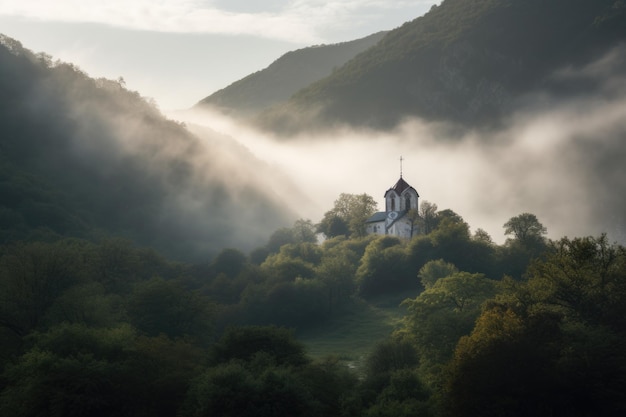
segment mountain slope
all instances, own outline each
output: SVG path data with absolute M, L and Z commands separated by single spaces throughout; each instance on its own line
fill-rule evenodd
M 287 103 L 275 107 L 258 118 L 260 124 L 268 128 L 288 132 L 315 126 L 325 126 L 341 123 L 379 128 L 390 128 L 408 116 L 453 121 L 472 125 L 492 122 L 507 112 L 519 97 L 531 90 L 550 87 L 549 80 L 556 69 L 571 65 L 581 65 L 601 55 L 617 43 L 626 39 L 626 3 L 620 0 L 445 0 L 439 7 L 433 7 L 429 13 L 392 31 L 375 46 L 352 60 L 328 77 L 300 91 Z
M 286 100 L 297 91 L 320 79 L 330 75 L 334 68 L 338 68 L 360 53 L 376 44 L 387 32 L 380 32 L 361 39 L 337 44 L 315 46 L 288 52 L 266 68 L 250 75 L 216 92 L 200 101 L 196 107 L 201 107 L 211 106 L 234 115 L 247 116 L 255 114 L 276 103 Z
M 142 245 L 149 245 L 179 259 L 205 259 L 226 245 L 247 249 L 263 244 L 272 231 L 291 222 L 293 218 L 259 179 L 268 169 L 243 149 L 215 134 L 208 134 L 201 139 L 193 135 L 181 124 L 165 119 L 159 111 L 135 93 L 125 89 L 122 81 L 94 80 L 70 64 L 52 62 L 49 56 L 31 53 L 14 40 L 0 35 L 0 124 L 2 131 L 0 142 L 0 243 L 23 239 L 55 238 L 62 235 L 94 238 L 104 235 L 124 236 Z

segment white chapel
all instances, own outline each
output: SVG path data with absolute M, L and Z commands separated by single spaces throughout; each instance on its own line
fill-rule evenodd
M 384 195 L 385 201 L 385 211 L 376 213 L 366 220 L 366 232 L 370 234 L 391 235 L 403 238 L 409 239 L 419 233 L 419 225 L 407 215 L 410 209 L 418 209 L 419 203 L 419 193 L 403 179 L 401 170 L 400 178 L 395 185 L 386 191 Z

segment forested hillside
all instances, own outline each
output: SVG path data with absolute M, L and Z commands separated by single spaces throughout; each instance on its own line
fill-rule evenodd
M 12 38 L 0 37 L 0 243 L 24 239 L 52 239 L 70 236 L 94 239 L 105 236 L 124 236 L 140 244 L 151 246 L 179 259 L 204 259 L 225 246 L 251 247 L 263 241 L 272 230 L 289 221 L 291 216 L 259 182 L 258 176 L 265 168 L 254 157 L 215 134 L 199 139 L 178 123 L 165 119 L 153 104 L 125 88 L 123 80 L 92 79 L 71 64 L 56 62 L 43 53 L 33 54 Z
M 258 118 L 259 124 L 272 130 L 288 132 L 331 126 L 341 123 L 387 129 L 410 115 L 431 120 L 448 120 L 472 127 L 496 122 L 515 108 L 519 100 L 530 92 L 547 91 L 563 98 L 573 93 L 594 91 L 594 85 L 561 85 L 552 78 L 556 70 L 567 68 L 579 68 L 599 58 L 613 47 L 626 39 L 626 4 L 620 0 L 445 0 L 425 15 L 389 32 L 377 45 L 355 58 L 326 78 L 300 91 L 288 102 L 278 105 Z
M 626 248 L 604 235 L 550 238 L 542 220 L 524 207 L 502 224 L 501 236 L 493 238 L 478 224 L 469 225 L 462 213 L 422 199 L 419 207 L 408 210 L 412 239 L 366 234 L 366 222 L 378 209 L 370 195 L 342 193 L 320 219 L 296 219 L 273 190 L 300 201 L 299 191 L 281 173 L 262 179 L 272 171 L 236 142 L 207 129 L 167 120 L 151 101 L 126 88 L 123 80 L 93 79 L 74 66 L 25 49 L 18 41 L 0 35 L 0 416 L 17 417 L 206 417 L 225 416 L 248 417 L 623 417 L 626 408 Z M 525 148 L 494 144 L 500 152 L 489 152 L 473 135 L 458 153 L 485 152 L 484 166 L 499 157 L 516 172 L 514 177 L 539 176 L 538 182 L 511 181 L 503 184 L 520 194 L 520 207 L 536 189 L 528 184 L 548 183 L 548 203 L 566 217 L 591 205 L 598 224 L 612 225 L 608 233 L 623 230 L 623 105 L 624 79 L 611 78 L 612 71 L 626 67 L 622 54 L 596 62 L 624 33 L 624 0 L 446 0 L 426 15 L 390 33 L 377 45 L 264 116 L 268 125 L 286 131 L 342 122 L 388 128 L 407 114 L 466 123 L 490 121 L 520 96 L 537 89 L 561 96 L 585 95 L 601 85 L 613 116 L 605 119 L 590 111 L 588 99 L 573 103 L 577 111 L 519 134 L 532 137 Z M 441 188 L 480 166 L 437 163 L 428 174 Z M 459 199 L 477 192 L 493 207 L 501 203 L 494 170 L 478 189 L 454 190 Z M 333 135 L 333 148 L 344 160 L 370 145 L 358 142 L 357 152 L 348 152 Z M 536 135 L 560 123 L 575 126 L 562 135 Z M 569 83 L 551 78 L 555 70 L 569 65 Z M 551 168 L 558 162 L 573 170 L 541 169 L 542 152 Z M 563 189 L 574 197 L 565 201 L 552 197 Z M 537 137 L 564 145 L 550 150 Z M 324 160 L 315 162 L 317 171 L 333 169 Z M 590 76 L 586 78 L 571 69 L 581 65 Z M 447 158 L 445 145 L 431 159 Z M 518 151 L 522 160 L 505 158 Z M 388 142 L 402 148 L 407 141 Z
M 324 243 L 316 243 L 316 227 L 311 221 L 297 220 L 292 227 L 278 229 L 265 244 L 247 255 L 235 249 L 223 249 L 210 263 L 188 264 L 170 262 L 152 250 L 138 248 L 123 240 L 111 239 L 95 243 L 70 238 L 55 242 L 16 243 L 0 247 L 0 414 L 8 416 L 216 416 L 426 416 L 621 416 L 625 408 L 626 328 L 624 320 L 626 293 L 626 250 L 601 236 L 547 241 L 546 229 L 532 213 L 522 213 L 503 224 L 507 242 L 497 246 L 481 228 L 472 234 L 460 214 L 428 204 L 420 210 L 420 226 L 427 222 L 431 230 L 408 241 L 389 236 L 362 236 L 358 229 L 336 236 L 330 231 Z M 327 354 L 312 358 L 297 337 L 313 329 L 322 334 L 334 322 L 374 319 L 370 313 L 379 298 L 399 294 L 407 297 L 396 313 L 404 317 L 386 337 L 365 339 L 366 357 Z M 356 205 L 339 216 L 348 224 L 362 213 Z M 328 216 L 340 215 L 335 206 Z
M 197 108 L 204 108 L 211 107 L 235 116 L 250 116 L 255 115 L 273 105 L 288 99 L 299 90 L 331 74 L 335 70 L 360 53 L 374 45 L 387 33 L 380 32 L 361 39 L 337 44 L 313 46 L 286 53 L 266 68 L 250 75 L 206 97 L 197 104 Z

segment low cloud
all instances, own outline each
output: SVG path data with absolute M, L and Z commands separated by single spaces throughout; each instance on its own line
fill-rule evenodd
M 318 222 L 341 192 L 371 194 L 382 205 L 382 195 L 399 177 L 399 157 L 404 157 L 403 176 L 421 194 L 421 199 L 436 203 L 440 209 L 451 208 L 463 217 L 473 229 L 484 228 L 499 242 L 504 241 L 503 224 L 512 217 L 524 212 L 534 213 L 547 226 L 550 237 L 609 234 L 610 239 L 626 243 L 626 104 L 626 77 L 621 76 L 623 48 L 586 67 L 565 69 L 554 75 L 554 83 L 577 81 L 576 85 L 595 86 L 588 89 L 578 88 L 565 95 L 552 93 L 550 89 L 529 94 L 519 101 L 518 110 L 496 131 L 467 130 L 460 133 L 457 126 L 409 120 L 392 132 L 362 131 L 346 128 L 287 141 L 243 127 L 223 116 L 205 113 L 194 117 L 195 123 L 204 123 L 226 133 L 256 156 L 284 174 L 309 200 L 300 200 L 282 196 L 302 216 Z

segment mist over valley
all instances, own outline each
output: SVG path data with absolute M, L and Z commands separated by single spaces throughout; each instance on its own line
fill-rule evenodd
M 165 112 L 163 102 L 132 89 L 123 78 L 99 77 L 0 33 L 0 415 L 22 417 L 62 416 L 415 417 L 561 417 L 622 416 L 626 406 L 626 27 L 625 0 L 444 0 L 438 3 L 365 1 L 179 2 L 60 2 L 57 6 L 9 1 L 0 8 L 0 20 L 24 27 L 59 27 L 69 32 L 101 26 L 89 39 L 106 34 L 141 38 L 145 56 L 157 56 L 160 73 L 179 64 L 166 96 L 184 91 L 175 81 L 186 69 L 177 57 L 194 56 L 215 61 L 215 76 L 227 49 L 239 70 L 247 48 L 295 46 L 267 66 L 210 93 L 202 80 L 194 86 L 198 97 L 187 109 Z M 363 32 L 364 23 L 415 8 L 428 12 L 397 27 Z M 330 34 L 354 33 L 354 39 L 302 47 L 302 40 L 331 39 Z M 193 49 L 212 33 L 222 52 L 211 56 L 211 46 Z M 179 55 L 164 53 L 192 36 Z M 140 68 L 151 79 L 158 71 L 148 65 Z M 138 52 L 120 42 L 125 54 Z
M 608 234 L 615 240 L 624 240 L 624 169 L 620 166 L 623 155 L 624 32 L 619 23 L 624 16 L 624 6 L 614 2 L 486 2 L 446 1 L 416 19 L 386 33 L 382 39 L 311 84 L 290 84 L 300 71 L 295 56 L 305 63 L 317 57 L 320 64 L 332 54 L 331 45 L 307 48 L 283 56 L 267 68 L 230 85 L 197 103 L 193 111 L 178 117 L 221 129 L 260 158 L 284 168 L 286 177 L 296 180 L 300 189 L 310 193 L 310 198 L 295 211 L 316 222 L 341 192 L 366 193 L 381 201 L 382 194 L 396 181 L 400 154 L 406 159 L 404 175 L 425 200 L 459 212 L 473 228 L 486 228 L 496 241 L 504 241 L 502 224 L 517 212 L 534 212 L 546 223 L 551 237 Z M 279 73 L 291 81 L 281 86 L 283 103 L 271 98 L 280 83 Z M 247 106 L 263 97 L 269 98 L 252 108 Z M 283 89 L 290 88 L 291 98 L 286 100 Z M 535 33 L 527 32 L 525 25 L 534 25 Z M 457 17 L 463 24 L 450 25 Z M 248 109 L 243 115 L 236 106 Z
M 282 201 L 301 217 L 319 220 L 341 193 L 367 193 L 382 204 L 382 195 L 399 178 L 399 157 L 404 157 L 403 174 L 405 179 L 418 190 L 422 199 L 456 211 L 475 229 L 486 229 L 495 241 L 504 242 L 503 224 L 511 217 L 522 212 L 533 212 L 547 225 L 550 237 L 608 234 L 612 240 L 623 242 L 625 237 L 624 223 L 626 172 L 622 162 L 626 156 L 623 139 L 626 134 L 624 47 L 620 45 L 597 60 L 580 67 L 563 67 L 550 76 L 552 83 L 591 85 L 595 88 L 563 96 L 549 91 L 537 91 L 518 97 L 513 111 L 505 117 L 497 127 L 468 127 L 457 123 L 408 118 L 392 130 L 378 130 L 347 125 L 323 132 L 303 133 L 287 138 L 254 128 L 217 111 L 199 109 L 171 115 L 189 123 L 212 127 L 226 134 L 230 141 L 241 145 L 289 179 L 307 198 L 291 198 L 287 192 Z
M 9 38 L 4 38 L 5 97 L 8 138 L 32 153 L 20 168 L 46 180 L 48 186 L 77 199 L 69 219 L 57 232 L 66 233 L 89 224 L 158 248 L 177 247 L 176 254 L 194 258 L 230 246 L 248 251 L 263 243 L 273 231 L 303 217 L 317 223 L 341 193 L 367 193 L 378 201 L 399 175 L 399 156 L 405 158 L 404 175 L 426 201 L 454 210 L 474 229 L 486 229 L 496 242 L 504 242 L 503 225 L 510 217 L 523 212 L 533 212 L 547 225 L 550 237 L 608 234 L 614 240 L 624 240 L 624 145 L 624 59 L 623 32 L 616 23 L 624 14 L 623 6 L 612 2 L 578 2 L 560 28 L 549 29 L 540 55 L 559 50 L 554 59 L 541 61 L 523 46 L 524 29 L 514 25 L 504 30 L 501 25 L 523 9 L 533 13 L 526 18 L 537 19 L 536 12 L 558 13 L 554 6 L 515 3 L 512 10 L 499 3 L 479 2 L 455 32 L 449 26 L 450 19 L 465 10 L 462 2 L 446 1 L 423 16 L 393 30 L 337 45 L 320 45 L 288 53 L 267 67 L 199 101 L 191 110 L 171 113 L 166 121 L 153 103 L 126 89 L 123 80 L 92 79 L 71 64 L 60 63 L 44 53 L 34 54 Z M 7 206 L 7 218 L 23 219 L 26 229 L 37 224 L 37 209 L 26 212 L 16 199 Z M 327 91 L 343 95 L 318 101 L 317 94 L 340 79 L 343 87 Z M 479 25 L 502 35 L 510 44 L 497 43 L 475 28 Z M 393 70 L 417 65 L 413 79 L 397 78 Z M 396 89 L 412 90 L 420 106 L 412 107 Z M 494 101 L 481 90 L 487 85 L 505 101 Z M 348 100 L 329 118 L 322 115 L 344 99 Z M 461 109 L 480 112 L 481 117 L 459 117 Z M 566 39 L 581 31 L 578 50 Z M 56 149 L 48 154 L 38 142 Z M 414 91 L 413 82 L 429 86 Z M 298 124 L 288 129 L 280 120 Z M 448 44 L 439 41 L 449 33 Z M 445 107 L 458 110 L 440 113 Z
M 278 197 L 265 189 L 255 176 L 267 170 L 258 159 L 226 142 L 217 132 L 205 133 L 201 140 L 181 124 L 164 118 L 157 108 L 138 94 L 125 89 L 123 80 L 92 79 L 71 64 L 54 62 L 44 54 L 36 55 L 21 46 L 17 41 L 4 37 L 2 41 L 3 98 L 3 190 L 4 242 L 45 234 L 93 238 L 110 235 L 125 237 L 140 244 L 154 247 L 180 259 L 199 259 L 212 256 L 223 247 L 234 246 L 249 250 L 264 242 L 273 230 L 293 221 L 295 215 L 282 207 Z

